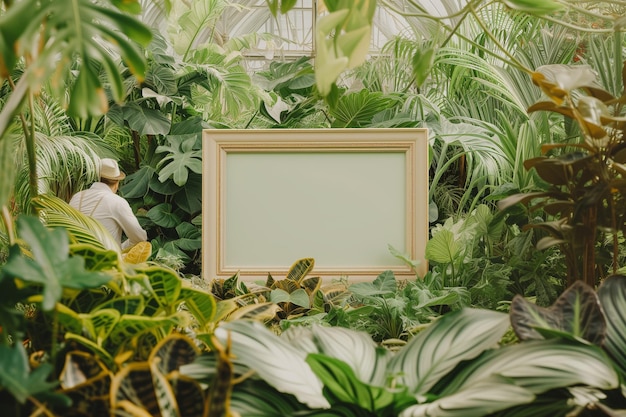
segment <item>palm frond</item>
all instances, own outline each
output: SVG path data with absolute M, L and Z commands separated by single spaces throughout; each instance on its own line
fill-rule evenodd
M 51 228 L 63 228 L 67 230 L 73 243 L 85 243 L 101 249 L 119 251 L 119 245 L 101 223 L 73 208 L 69 204 L 55 196 L 48 194 L 41 194 L 33 199 L 33 203 L 39 210 L 47 226 Z
M 113 151 L 96 135 L 85 133 L 71 135 L 51 136 L 41 133 L 36 133 L 37 173 L 39 180 L 39 189 L 41 194 L 50 193 L 68 201 L 75 192 L 85 188 L 92 183 L 97 180 L 97 162 L 100 156 L 112 155 Z M 28 187 L 28 167 L 26 161 L 26 150 L 23 141 L 17 144 L 15 157 L 17 174 L 15 188 L 15 197 L 17 206 L 25 209 L 31 196 Z

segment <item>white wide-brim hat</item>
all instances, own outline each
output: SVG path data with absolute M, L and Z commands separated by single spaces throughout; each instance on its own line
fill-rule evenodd
M 117 161 L 109 158 L 103 158 L 100 162 L 100 177 L 105 179 L 114 180 L 120 180 L 124 179 L 126 175 L 120 171 Z

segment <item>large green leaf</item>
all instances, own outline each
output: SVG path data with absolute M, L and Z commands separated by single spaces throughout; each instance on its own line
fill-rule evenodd
M 281 393 L 262 381 L 256 380 L 249 380 L 236 386 L 231 395 L 231 409 L 242 416 L 251 417 L 270 417 L 296 415 L 294 411 L 299 411 L 298 415 L 307 408 L 303 404 L 299 403 L 293 396 Z
M 356 331 L 339 327 L 312 326 L 311 331 L 312 339 L 320 353 L 340 360 L 350 366 L 357 378 L 366 383 L 381 386 L 385 385 L 387 365 L 391 356 L 388 350 L 377 347 L 368 333 Z M 300 334 L 298 338 L 303 339 L 304 335 Z
M 312 353 L 307 356 L 307 362 L 322 381 L 325 389 L 325 394 L 331 403 L 349 403 L 357 405 L 362 408 L 374 412 L 386 408 L 394 403 L 395 399 L 395 395 L 389 390 L 383 387 L 370 385 L 359 380 L 350 366 L 340 360 L 320 354 L 316 354 Z
M 140 106 L 135 103 L 127 103 L 122 107 L 123 117 L 127 122 L 129 126 L 132 130 L 136 131 L 141 135 L 166 135 L 169 133 L 171 122 L 163 112 L 149 108 Z
M 151 208 L 145 215 L 156 224 L 162 227 L 167 228 L 173 228 L 180 224 L 181 220 L 179 216 L 172 212 L 172 205 L 168 203 L 161 203 Z
M 96 343 L 100 344 L 109 337 L 112 331 L 119 321 L 121 316 L 120 311 L 110 308 L 100 309 L 89 314 L 81 315 L 81 317 L 83 324 L 83 333 Z
M 146 73 L 146 82 L 155 87 L 157 93 L 167 96 L 176 94 L 177 90 L 176 78 L 173 69 L 167 66 L 161 65 L 155 65 Z
M 104 341 L 103 345 L 107 351 L 114 352 L 120 352 L 140 336 L 146 333 L 153 332 L 159 332 L 168 333 L 176 326 L 185 322 L 183 314 L 178 313 L 170 316 L 153 317 L 149 317 L 134 315 L 122 315 L 113 328 L 110 333 L 108 339 Z
M 610 390 L 619 387 L 619 378 L 608 356 L 598 347 L 566 339 L 549 339 L 528 341 L 487 352 L 461 369 L 453 378 L 442 385 L 440 395 L 450 395 L 473 386 L 497 375 L 510 379 L 513 384 L 525 388 L 533 393 L 538 394 L 559 388 L 582 385 L 603 390 Z
M 626 276 L 620 275 L 607 277 L 597 291 L 606 319 L 606 338 L 604 347 L 613 359 L 623 378 L 626 380 Z
M 120 188 L 120 194 L 125 198 L 142 198 L 148 193 L 150 181 L 156 172 L 154 168 L 145 164 L 138 170 L 127 176 L 124 183 Z
M 361 92 L 347 94 L 341 97 L 336 107 L 331 110 L 331 114 L 335 119 L 333 123 L 333 127 L 341 127 L 350 128 L 363 127 L 369 125 L 376 114 L 388 109 L 399 102 L 391 96 L 378 92 L 371 92 L 364 88 Z
M 426 394 L 442 378 L 456 367 L 461 362 L 475 358 L 487 349 L 494 347 L 508 328 L 508 315 L 488 310 L 464 309 L 458 311 L 446 314 L 412 339 L 390 362 L 389 369 L 394 375 L 398 375 L 402 383 L 408 387 L 409 391 L 415 394 Z
M 232 345 L 232 352 L 239 362 L 256 371 L 261 378 L 280 392 L 293 395 L 301 402 L 313 408 L 327 408 L 329 404 L 322 394 L 322 385 L 305 360 L 305 352 L 295 348 L 287 341 L 274 334 L 261 323 L 240 320 L 222 324 L 215 332 L 216 337 L 225 345 L 230 338 Z
M 150 284 L 149 289 L 155 299 L 162 308 L 170 310 L 175 310 L 178 304 L 182 301 L 180 298 L 180 293 L 182 286 L 182 282 L 179 276 L 172 270 L 158 266 L 149 266 L 138 271 L 147 276 Z
M 190 171 L 187 181 L 184 186 L 179 188 L 179 190 L 175 193 L 173 198 L 179 208 L 185 212 L 192 215 L 201 212 L 202 208 L 202 176 Z
M 0 345 L 0 385 L 4 389 L 8 390 L 20 403 L 24 404 L 28 397 L 41 393 L 52 391 L 58 382 L 50 382 L 48 378 L 53 369 L 51 364 L 47 363 L 43 364 L 31 372 L 29 368 L 28 357 L 25 349 L 21 343 L 17 343 L 12 346 L 4 345 Z
M 477 383 L 462 390 L 429 403 L 410 406 L 401 413 L 399 417 L 484 417 L 498 411 L 506 409 L 516 405 L 530 403 L 536 397 L 533 393 L 521 387 L 512 384 L 505 378 L 496 375 L 491 378 Z M 528 416 L 532 415 L 529 411 Z
M 192 224 L 187 222 L 181 222 L 176 228 L 177 233 L 179 238 L 174 241 L 175 245 L 179 247 L 181 250 L 190 251 L 201 249 L 202 246 L 201 233 L 200 229 Z
M 201 326 L 204 327 L 213 322 L 216 316 L 217 311 L 217 307 L 215 299 L 212 294 L 192 288 L 181 288 L 180 297 L 184 302 L 185 305 Z
M 397 282 L 393 271 L 388 270 L 383 272 L 372 282 L 362 282 L 350 285 L 349 289 L 354 295 L 362 297 L 378 296 L 395 295 L 397 290 Z
M 461 250 L 457 242 L 454 235 L 450 230 L 442 229 L 432 236 L 432 238 L 427 242 L 425 251 L 425 257 L 430 260 L 440 263 L 454 263 L 457 259 Z
M 158 163 L 157 168 L 159 171 L 159 180 L 162 182 L 171 177 L 177 185 L 182 187 L 186 184 L 188 177 L 190 171 L 200 174 L 202 171 L 201 150 L 194 149 L 196 141 L 196 134 L 188 134 L 176 136 L 171 135 L 167 137 L 169 145 L 163 145 L 158 147 L 156 151 L 158 153 L 165 152 L 169 153 Z
M 43 284 L 43 296 L 42 309 L 51 310 L 60 299 L 64 288 L 84 289 L 97 287 L 111 281 L 112 277 L 106 274 L 87 271 L 84 267 L 84 259 L 77 257 L 69 257 L 68 234 L 63 229 L 47 230 L 37 218 L 22 216 L 18 220 L 18 228 L 19 236 L 27 242 L 33 254 L 34 260 L 22 254 L 16 246 L 12 248 L 10 256 L 4 267 L 5 271 L 28 282 Z

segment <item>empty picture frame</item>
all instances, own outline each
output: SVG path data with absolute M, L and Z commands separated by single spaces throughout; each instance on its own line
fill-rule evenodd
M 424 252 L 428 236 L 428 137 L 426 129 L 402 128 L 398 129 L 300 129 L 266 130 L 205 130 L 203 134 L 203 279 L 227 278 L 237 273 L 244 280 L 265 279 L 268 273 L 278 279 L 284 277 L 292 264 L 300 258 L 314 258 L 315 264 L 312 274 L 325 278 L 372 279 L 385 270 L 391 270 L 398 276 L 423 276 L 427 268 Z M 393 255 L 392 250 L 419 264 L 414 268 Z

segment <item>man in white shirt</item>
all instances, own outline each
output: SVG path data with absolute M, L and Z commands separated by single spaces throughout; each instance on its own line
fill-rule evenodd
M 147 232 L 142 229 L 129 204 L 125 199 L 117 195 L 120 181 L 125 178 L 125 174 L 120 171 L 118 164 L 114 159 L 105 158 L 100 160 L 100 181 L 95 183 L 88 189 L 76 193 L 71 199 L 69 204 L 81 212 L 99 221 L 109 232 L 122 250 L 129 248 L 140 242 L 147 241 Z M 122 232 L 126 235 L 127 239 L 122 244 Z

